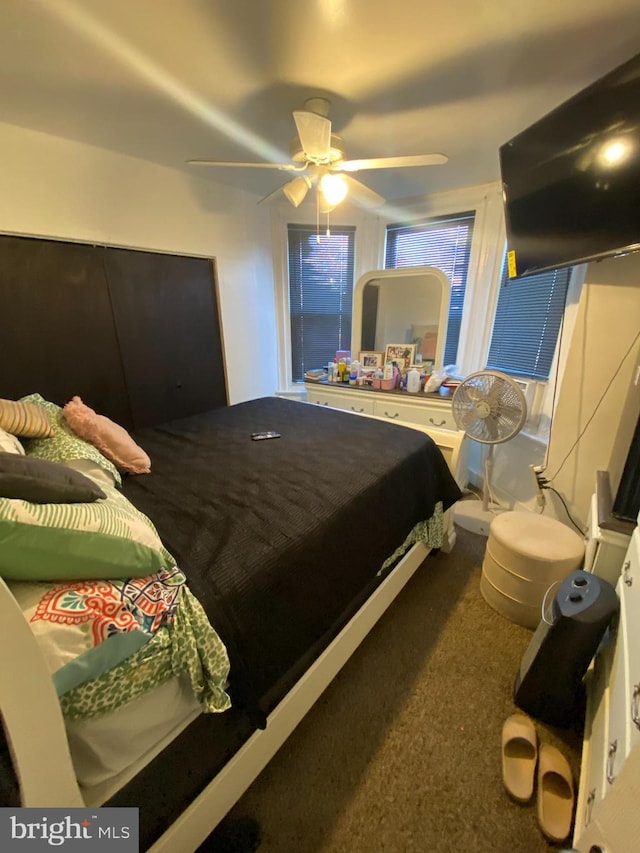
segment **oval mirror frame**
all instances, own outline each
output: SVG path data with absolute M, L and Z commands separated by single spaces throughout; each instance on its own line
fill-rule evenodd
M 362 351 L 363 325 L 363 296 L 367 285 L 378 282 L 383 285 L 393 287 L 393 281 L 406 284 L 415 279 L 419 286 L 424 284 L 424 293 L 420 300 L 439 300 L 439 304 L 429 309 L 430 317 L 437 317 L 438 330 L 434 364 L 434 368 L 442 368 L 449 315 L 450 293 L 450 282 L 443 270 L 430 266 L 418 266 L 369 271 L 360 276 L 354 288 L 352 318 L 352 333 L 351 352 L 352 358 L 357 359 Z M 412 309 L 408 306 L 405 327 L 415 325 L 419 318 L 412 314 Z M 384 344 L 405 342 L 400 340 L 387 340 Z

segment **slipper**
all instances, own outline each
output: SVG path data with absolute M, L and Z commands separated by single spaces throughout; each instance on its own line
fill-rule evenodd
M 529 718 L 521 714 L 513 714 L 505 721 L 502 731 L 502 774 L 505 787 L 512 798 L 521 803 L 527 803 L 533 796 L 536 763 L 537 759 L 537 737 L 534 725 Z
M 574 805 L 574 788 L 573 775 L 568 761 L 558 749 L 546 743 L 541 743 L 539 752 L 538 773 L 537 810 L 538 821 L 544 835 L 553 842 L 563 842 L 568 838 L 571 829 Z

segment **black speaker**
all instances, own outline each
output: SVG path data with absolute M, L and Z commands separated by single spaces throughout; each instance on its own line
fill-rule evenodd
M 514 685 L 514 701 L 517 706 L 535 718 L 559 727 L 571 725 L 583 707 L 584 697 L 583 678 L 611 621 L 618 612 L 619 602 L 613 586 L 597 576 L 580 570 L 571 573 L 559 586 L 548 612 L 540 623 L 523 657 Z

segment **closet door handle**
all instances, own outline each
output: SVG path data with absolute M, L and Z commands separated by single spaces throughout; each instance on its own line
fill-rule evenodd
M 631 717 L 636 728 L 640 729 L 640 682 L 634 686 L 631 702 Z
M 623 565 L 623 576 L 624 582 L 628 587 L 632 586 L 633 582 L 633 577 L 630 572 L 630 566 L 631 564 L 629 560 L 626 560 Z
M 613 768 L 617 751 L 617 739 L 609 744 L 606 773 L 606 777 L 609 784 L 613 783 L 616 777 L 613 773 Z
M 446 424 L 446 420 L 442 420 L 440 423 L 436 424 L 433 418 L 429 418 L 429 422 L 433 425 L 437 427 L 445 426 Z
M 385 409 L 385 411 L 384 413 L 386 417 L 393 419 L 399 417 L 399 413 L 389 414 Z

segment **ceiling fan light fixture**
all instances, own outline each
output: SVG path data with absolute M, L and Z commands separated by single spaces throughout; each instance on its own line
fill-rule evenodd
M 346 197 L 348 190 L 348 186 L 344 176 L 337 174 L 328 173 L 322 176 L 320 183 L 320 189 L 326 203 L 329 207 L 333 208 L 342 202 Z
M 283 188 L 283 192 L 291 204 L 297 208 L 301 203 L 303 201 L 312 185 L 310 179 L 306 176 L 300 176 L 287 183 Z
M 337 205 L 329 203 L 320 191 L 317 195 L 319 213 L 325 215 L 330 214 L 337 206 Z

